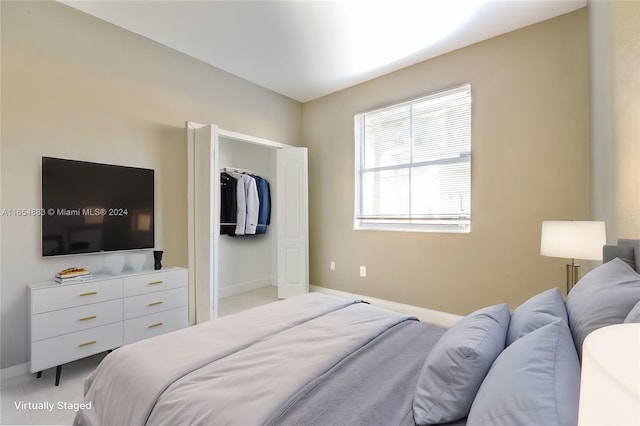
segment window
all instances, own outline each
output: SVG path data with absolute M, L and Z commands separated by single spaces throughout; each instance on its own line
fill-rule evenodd
M 471 89 L 469 83 L 411 101 L 355 115 L 356 167 L 355 190 L 355 229 L 374 229 L 416 231 L 456 232 L 470 232 L 471 219 Z

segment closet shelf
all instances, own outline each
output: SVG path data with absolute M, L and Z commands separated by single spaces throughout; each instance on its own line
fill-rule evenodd
M 233 167 L 225 167 L 220 170 L 223 172 L 227 172 L 227 173 L 231 172 L 242 173 L 256 175 L 258 174 L 254 171 L 246 169 Z

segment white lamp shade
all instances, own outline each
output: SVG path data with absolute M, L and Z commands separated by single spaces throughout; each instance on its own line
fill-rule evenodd
M 605 223 L 600 221 L 544 221 L 542 225 L 541 244 L 541 255 L 553 257 L 593 260 L 602 260 L 602 253 L 603 247 L 606 243 Z
M 581 381 L 578 425 L 583 426 L 607 426 L 640 425 L 640 323 L 629 323 L 609 326 L 597 330 L 588 335 L 584 341 L 583 346 Z

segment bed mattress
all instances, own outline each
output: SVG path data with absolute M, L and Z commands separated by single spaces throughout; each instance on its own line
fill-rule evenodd
M 85 402 L 91 401 L 92 410 L 79 410 L 75 420 L 76 425 L 235 424 L 248 425 L 267 424 L 280 425 L 377 424 L 414 425 L 412 403 L 417 379 L 427 354 L 446 329 L 419 322 L 414 318 L 355 301 L 316 293 L 312 293 L 278 302 L 123 347 L 108 355 L 88 380 Z

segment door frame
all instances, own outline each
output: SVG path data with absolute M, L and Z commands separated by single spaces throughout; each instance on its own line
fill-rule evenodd
M 209 193 L 220 185 L 219 176 L 220 167 L 219 160 L 219 139 L 223 138 L 244 143 L 249 143 L 275 149 L 302 148 L 275 141 L 223 129 L 214 124 L 205 124 L 189 121 L 186 123 L 187 133 L 188 170 L 188 251 L 190 302 L 190 324 L 203 322 L 218 317 L 218 294 L 219 280 L 217 263 L 218 259 L 220 230 L 220 200 L 218 196 L 212 197 L 210 201 L 211 211 L 210 219 L 211 226 L 203 226 L 211 236 L 209 248 L 211 258 L 208 265 L 199 265 L 196 260 L 197 233 L 204 228 L 199 223 L 202 218 L 195 209 L 196 200 L 195 177 L 194 170 L 197 161 L 203 161 L 202 157 L 196 158 L 196 130 L 210 125 L 211 132 L 209 164 L 211 175 Z M 198 291 L 196 279 L 198 268 L 210 268 L 209 285 L 208 291 Z M 306 285 L 308 290 L 309 263 L 308 256 L 308 232 L 307 230 L 306 259 Z M 202 303 L 208 304 L 210 309 L 202 309 Z M 204 298 L 208 300 L 197 300 Z

